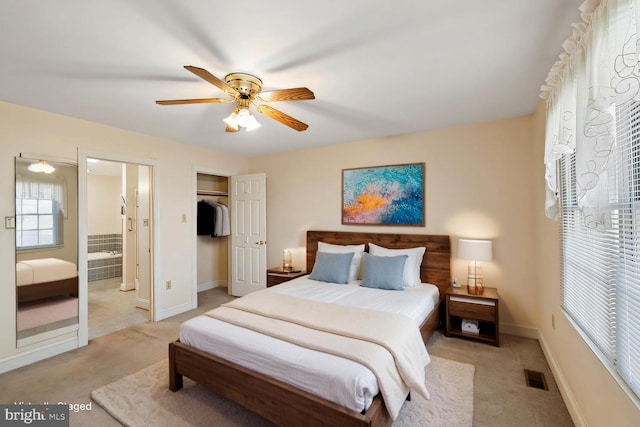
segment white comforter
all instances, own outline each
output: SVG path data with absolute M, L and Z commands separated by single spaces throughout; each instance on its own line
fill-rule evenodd
M 299 346 L 205 316 L 199 316 L 186 322 L 181 326 L 180 339 L 183 343 L 216 355 L 323 397 L 348 408 L 359 412 L 366 409 L 379 390 L 375 376 L 369 369 L 353 361 Z M 424 285 L 402 291 L 387 291 L 360 287 L 357 283 L 346 285 L 331 284 L 309 280 L 307 276 L 268 289 L 268 292 L 280 293 L 301 298 L 408 315 L 419 326 L 438 301 L 438 288 L 432 285 Z M 428 363 L 428 357 L 423 363 Z
M 26 260 L 17 262 L 16 266 L 17 286 L 21 286 L 61 280 L 74 277 L 78 275 L 76 264 L 56 258 L 41 258 L 43 259 Z

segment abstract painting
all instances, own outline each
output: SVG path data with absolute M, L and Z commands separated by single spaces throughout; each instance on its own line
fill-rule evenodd
M 420 163 L 348 169 L 342 170 L 342 224 L 367 225 L 408 225 L 419 226 L 424 225 L 424 193 L 425 163 Z

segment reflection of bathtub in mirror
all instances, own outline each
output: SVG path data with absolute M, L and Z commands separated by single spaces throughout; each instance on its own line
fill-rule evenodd
M 88 260 L 90 261 L 95 260 L 106 259 L 117 258 L 121 258 L 122 254 L 118 252 L 114 251 L 102 251 L 98 252 L 88 253 Z
M 122 253 L 115 251 L 100 251 L 88 253 L 88 282 L 113 278 L 120 278 L 122 275 Z

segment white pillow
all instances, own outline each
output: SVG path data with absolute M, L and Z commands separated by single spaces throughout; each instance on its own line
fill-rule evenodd
M 426 248 L 424 247 L 420 247 L 404 249 L 388 249 L 369 242 L 369 254 L 377 256 L 389 256 L 408 255 L 408 258 L 405 263 L 403 274 L 403 286 L 407 287 L 420 285 L 421 281 L 420 276 L 420 268 Z
M 352 258 L 349 274 L 349 282 L 355 281 L 357 279 L 364 252 L 365 246 L 364 244 L 358 245 L 338 245 L 321 242 L 318 242 L 318 252 L 339 253 L 354 253 L 353 260 Z

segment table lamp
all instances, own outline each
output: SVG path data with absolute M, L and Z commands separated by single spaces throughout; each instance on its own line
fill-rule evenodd
M 293 247 L 284 249 L 283 258 L 283 270 L 289 272 L 297 272 L 302 271 L 306 269 L 306 247 Z
M 478 240 L 460 239 L 458 247 L 458 256 L 462 259 L 469 260 L 468 272 L 467 291 L 471 294 L 482 294 L 484 289 L 482 266 L 482 262 L 492 261 L 492 242 L 488 240 Z

